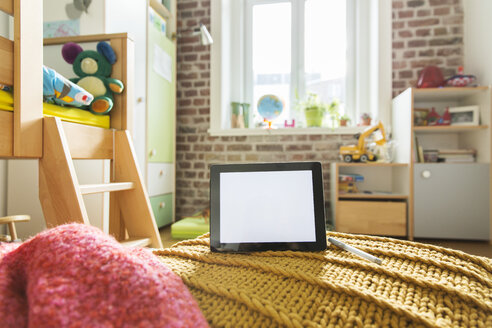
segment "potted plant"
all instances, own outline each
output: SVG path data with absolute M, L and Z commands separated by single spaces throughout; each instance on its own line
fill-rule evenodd
M 370 115 L 371 114 L 365 113 L 364 112 L 361 116 L 362 124 L 364 126 L 369 126 L 371 125 L 371 121 L 372 119 Z
M 340 120 L 339 105 L 339 101 L 336 99 L 335 99 L 327 106 L 327 110 L 332 123 L 332 128 L 335 128 L 335 124 L 339 122 Z
M 340 126 L 347 126 L 348 122 L 350 122 L 351 119 L 350 118 L 348 115 L 345 114 L 340 117 Z
M 309 93 L 305 101 L 298 101 L 296 107 L 303 110 L 305 115 L 307 127 L 321 127 L 323 119 L 325 114 L 328 110 L 328 106 L 322 102 L 317 94 L 313 93 Z

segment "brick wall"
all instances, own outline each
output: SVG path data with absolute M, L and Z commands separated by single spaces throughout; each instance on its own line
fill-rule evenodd
M 440 67 L 445 78 L 449 77 L 456 73 L 458 67 L 463 65 L 463 8 L 461 0 L 393 0 L 392 4 L 393 26 L 393 97 L 408 87 L 415 85 L 421 70 L 426 66 L 433 65 Z
M 178 45 L 177 118 L 176 214 L 178 218 L 189 215 L 208 206 L 209 198 L 209 164 L 223 163 L 271 162 L 282 161 L 320 161 L 323 165 L 326 209 L 329 214 L 329 163 L 337 160 L 339 144 L 353 143 L 353 136 L 324 135 L 266 136 L 212 137 L 208 135 L 210 115 L 210 47 L 200 45 L 198 37 L 179 37 Z M 448 74 L 462 64 L 462 14 L 459 1 L 443 0 L 409 1 L 393 0 L 394 47 L 393 56 L 394 93 L 404 89 L 416 79 L 419 69 L 428 64 L 436 64 L 443 67 Z M 185 29 L 196 27 L 200 21 L 210 27 L 210 0 L 178 0 L 178 29 Z

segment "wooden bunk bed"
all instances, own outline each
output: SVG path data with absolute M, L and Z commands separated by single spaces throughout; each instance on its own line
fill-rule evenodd
M 82 195 L 99 192 L 111 192 L 109 232 L 119 240 L 129 245 L 148 246 L 158 248 L 162 245 L 143 180 L 138 168 L 130 134 L 132 127 L 133 86 L 134 76 L 133 66 L 134 58 L 133 42 L 125 33 L 46 39 L 43 43 L 42 32 L 43 3 L 38 0 L 1 0 L 0 10 L 14 17 L 14 41 L 0 37 L 0 84 L 13 85 L 14 95 L 14 108 L 12 112 L 0 110 L 0 157 L 9 159 L 22 158 L 39 159 L 39 195 L 46 222 L 48 227 L 70 222 L 89 223 Z M 114 107 L 110 113 L 110 130 L 81 124 L 66 122 L 56 117 L 43 117 L 42 84 L 43 45 L 63 44 L 70 41 L 78 43 L 108 41 L 116 53 L 118 60 L 113 66 L 112 77 L 123 81 L 126 90 L 120 95 L 115 95 Z M 79 185 L 72 159 L 111 159 L 111 184 Z

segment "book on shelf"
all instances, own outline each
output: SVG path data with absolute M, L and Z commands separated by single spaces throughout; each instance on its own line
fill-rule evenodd
M 414 154 L 415 154 L 414 158 L 414 162 L 416 162 L 420 163 L 424 162 L 424 154 L 422 146 L 420 145 L 416 134 L 414 134 Z
M 339 174 L 339 181 L 342 182 L 360 182 L 364 181 L 364 177 L 362 175 L 358 174 Z
M 459 163 L 461 162 L 466 163 L 475 162 L 476 158 L 476 150 L 472 149 L 424 149 L 423 154 L 424 162 L 436 162 Z

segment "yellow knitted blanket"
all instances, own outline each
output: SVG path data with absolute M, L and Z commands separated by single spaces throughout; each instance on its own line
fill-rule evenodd
M 330 245 L 326 251 L 314 253 L 285 251 L 244 254 L 223 254 L 210 252 L 208 234 L 192 240 L 182 241 L 169 248 L 153 252 L 167 265 L 182 278 L 193 294 L 211 327 L 316 327 L 401 327 L 414 326 L 437 327 L 492 327 L 492 260 L 445 248 L 395 239 L 329 232 L 326 236 L 331 236 L 383 259 L 383 265 L 370 262 Z

